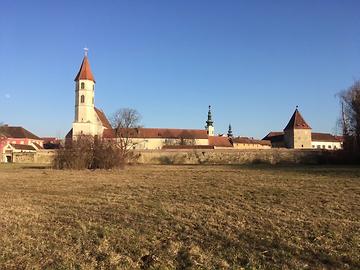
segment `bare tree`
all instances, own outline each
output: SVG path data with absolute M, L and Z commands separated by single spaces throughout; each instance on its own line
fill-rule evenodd
M 351 86 L 346 90 L 342 91 L 339 95 L 341 103 L 341 124 L 343 132 L 344 140 L 344 149 L 351 150 L 356 152 L 360 152 L 360 79 Z
M 0 122 L 0 137 L 2 133 L 3 133 L 4 129 L 5 126 L 3 122 Z
M 131 155 L 130 156 L 131 151 L 136 144 L 132 139 L 136 135 L 137 129 L 141 127 L 140 124 L 141 116 L 137 110 L 130 108 L 121 108 L 114 113 L 110 118 L 110 121 L 113 128 L 119 146 L 125 158 L 128 159 Z

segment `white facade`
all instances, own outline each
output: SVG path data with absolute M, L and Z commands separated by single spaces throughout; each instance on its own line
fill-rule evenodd
M 313 149 L 317 149 L 332 150 L 337 150 L 342 149 L 342 142 L 338 142 L 320 141 L 312 141 L 312 143 L 311 144 Z
M 211 125 L 206 128 L 207 130 L 208 135 L 210 136 L 214 136 L 215 135 L 215 131 L 213 126 Z

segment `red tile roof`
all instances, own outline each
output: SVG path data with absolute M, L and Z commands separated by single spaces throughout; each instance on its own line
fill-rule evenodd
M 180 129 L 158 128 L 132 128 L 130 129 L 121 129 L 120 132 L 121 136 L 132 138 L 166 138 L 199 139 L 208 139 L 207 130 L 187 129 Z M 115 135 L 114 130 L 104 130 L 104 137 L 110 138 Z
M 228 137 L 216 136 L 210 136 L 208 137 L 209 143 L 209 145 L 216 147 L 232 147 L 233 145 L 231 143 L 229 138 Z
M 80 69 L 75 79 L 75 81 L 82 80 L 91 80 L 95 82 L 95 79 L 91 71 L 90 65 L 88 60 L 87 56 L 84 56 Z
M 271 142 L 267 140 L 258 140 L 246 137 L 237 137 L 232 139 L 233 143 L 250 144 L 254 144 L 267 145 L 271 146 Z
M 2 126 L 1 131 L 0 130 L 1 135 L 6 137 L 9 138 L 26 138 L 30 139 L 41 140 L 40 138 L 22 127 L 16 126 Z
M 112 127 L 103 111 L 95 107 L 94 106 L 95 111 L 101 122 L 103 126 L 109 129 L 113 128 Z
M 285 128 L 283 129 L 285 130 L 302 129 L 311 129 L 311 128 L 305 121 L 298 110 L 299 109 L 296 109 L 289 122 Z
M 109 138 L 107 139 L 114 138 L 115 138 L 115 133 L 113 129 L 104 129 L 103 134 L 103 138 Z
M 330 142 L 342 142 L 341 138 L 338 137 L 328 133 L 312 133 L 312 141 Z

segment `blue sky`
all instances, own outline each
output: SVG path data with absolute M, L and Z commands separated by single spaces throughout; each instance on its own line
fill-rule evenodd
M 262 137 L 272 130 L 283 130 L 297 104 L 301 112 L 314 131 L 333 132 L 339 115 L 339 105 L 335 95 L 339 91 L 346 88 L 360 77 L 360 1 L 239 1 L 184 0 L 142 1 L 4 1 L 0 2 L 0 121 L 13 125 L 21 125 L 40 136 L 64 136 L 71 127 L 74 116 L 74 79 L 82 60 L 84 46 L 89 47 L 89 60 L 97 82 L 95 104 L 110 116 L 117 108 L 129 107 L 137 109 L 142 115 L 142 124 L 146 127 L 201 128 L 205 125 L 208 104 L 212 104 L 216 133 L 225 133 L 230 122 L 236 135 Z

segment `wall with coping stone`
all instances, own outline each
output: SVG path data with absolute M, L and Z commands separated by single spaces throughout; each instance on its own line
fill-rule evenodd
M 34 163 L 45 164 L 51 164 L 55 158 L 56 150 L 49 150 L 43 149 L 45 150 L 41 150 L 37 151 L 37 152 L 34 157 Z
M 20 163 L 39 164 L 51 164 L 53 161 L 55 156 L 56 150 L 39 150 L 35 153 L 29 153 L 23 152 L 13 153 L 13 162 L 16 163 Z
M 134 152 L 139 156 L 137 162 L 141 164 L 241 164 L 258 163 L 279 164 L 283 163 L 294 164 L 317 164 L 321 158 L 325 155 L 325 151 L 311 150 L 277 149 L 249 150 L 233 150 L 235 149 L 228 150 L 221 149 L 217 150 L 163 150 L 159 151 L 155 150 L 141 151 Z
M 137 158 L 135 163 L 142 164 L 220 164 L 249 164 L 256 163 L 279 164 L 317 164 L 322 160 L 327 158 L 336 151 L 310 150 L 302 150 L 278 148 L 271 149 L 236 150 L 232 149 L 228 150 L 224 149 L 199 150 L 176 150 L 172 149 L 166 150 L 135 150 L 134 153 Z M 18 153 L 14 154 L 14 162 L 21 163 L 51 164 L 55 156 L 56 150 L 40 150 L 35 153 Z

